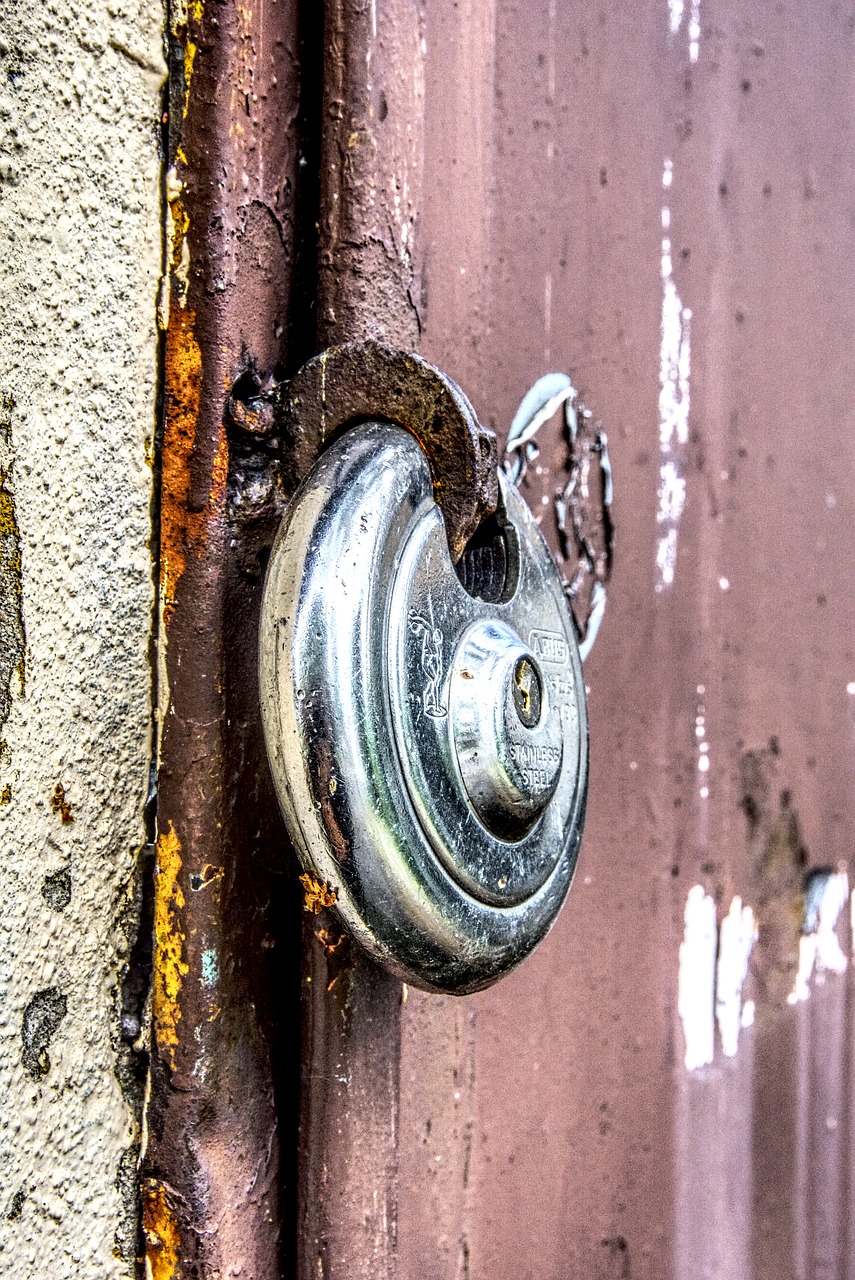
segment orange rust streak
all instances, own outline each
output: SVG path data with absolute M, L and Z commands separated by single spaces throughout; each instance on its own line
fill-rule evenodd
M 337 900 L 337 891 L 325 882 L 320 881 L 307 873 L 298 877 L 305 891 L 304 902 L 304 908 L 307 912 L 318 915 L 323 910 L 332 906 Z
M 180 1275 L 179 1267 L 180 1235 L 174 1215 L 168 1203 L 164 1185 L 156 1179 L 147 1179 L 143 1187 L 143 1228 L 145 1237 L 146 1257 L 152 1280 L 177 1280 Z
M 201 511 L 190 511 L 191 468 L 197 453 L 197 425 L 200 408 L 202 381 L 201 351 L 194 332 L 195 316 L 194 311 L 172 308 L 166 337 L 165 378 L 167 391 L 163 451 L 161 537 L 161 585 L 164 625 L 168 626 L 174 607 L 178 583 L 185 570 L 189 555 L 203 556 L 207 548 L 209 522 L 224 508 L 228 463 L 228 449 L 225 427 L 221 426 L 211 467 L 208 501 Z
M 158 1045 L 169 1057 L 173 1070 L 175 1065 L 175 1049 L 179 1042 L 177 1023 L 181 1016 L 178 997 L 183 979 L 189 968 L 183 957 L 185 938 L 180 926 L 180 914 L 186 902 L 178 878 L 182 863 L 180 841 L 171 822 L 168 831 L 158 836 L 155 888 L 154 919 L 155 941 L 152 1000 L 154 1029 Z

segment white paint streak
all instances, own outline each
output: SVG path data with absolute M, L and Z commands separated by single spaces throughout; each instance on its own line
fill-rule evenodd
M 739 896 L 733 898 L 730 909 L 721 924 L 716 975 L 715 1011 L 723 1053 L 730 1058 L 736 1056 L 740 1029 L 753 1021 L 753 1004 L 749 1015 L 750 1021 L 746 1022 L 747 1003 L 743 1005 L 742 993 L 752 949 L 757 937 L 756 923 L 752 909 L 743 905 Z
M 689 61 L 693 64 L 698 62 L 701 30 L 700 23 L 700 0 L 691 0 L 688 28 L 689 50 Z M 669 33 L 673 37 L 680 33 L 685 13 L 685 5 L 684 0 L 668 0 L 669 18 Z
M 847 960 L 835 931 L 841 912 L 849 900 L 849 885 L 847 872 L 828 873 L 823 879 L 814 878 L 815 891 L 819 894 L 818 901 L 811 903 L 811 887 L 809 883 L 805 909 L 806 927 L 799 940 L 799 964 L 794 989 L 788 997 L 789 1004 L 794 1004 L 808 999 L 810 992 L 810 980 L 815 975 L 820 982 L 825 972 L 843 973 L 847 967 Z
M 716 974 L 716 911 L 714 899 L 706 893 L 701 885 L 695 885 L 689 892 L 684 914 L 684 935 L 679 955 L 678 1007 L 685 1039 L 685 1066 L 689 1071 L 711 1064 L 714 1054 L 715 980 Z
M 708 798 L 709 792 L 706 775 L 709 773 L 710 765 L 709 753 L 710 749 L 707 738 L 706 715 L 706 709 L 704 703 L 699 700 L 696 707 L 695 727 L 694 731 L 697 742 L 698 756 L 697 768 L 702 777 L 702 783 L 699 793 L 702 799 Z M 705 693 L 705 686 L 701 684 L 697 686 L 699 698 Z
M 550 0 L 549 7 L 548 60 L 548 81 L 547 90 L 549 103 L 553 103 L 555 99 L 556 85 L 556 41 L 555 37 L 557 4 L 555 0 Z
M 700 0 L 692 0 L 688 29 L 689 41 L 689 57 L 690 63 L 694 64 L 698 61 L 699 53 L 699 47 L 701 30 L 700 25 Z
M 717 935 L 715 902 L 699 884 L 689 891 L 684 914 L 684 936 L 679 953 L 678 1008 L 685 1036 L 685 1065 L 690 1071 L 711 1064 L 714 1058 L 714 1023 L 717 1023 L 723 1055 L 733 1058 L 737 1055 L 740 1032 L 755 1023 L 755 1001 L 742 998 L 752 952 L 759 935 L 753 908 L 743 904 L 741 897 L 734 897 Z M 825 973 L 844 974 L 849 964 L 836 932 L 841 915 L 848 904 L 853 953 L 855 949 L 855 891 L 851 895 L 847 872 L 815 872 L 810 876 L 806 889 L 804 926 L 799 941 L 799 964 L 794 989 L 787 998 L 791 1006 L 809 998 L 812 980 L 822 983 Z
M 672 36 L 678 34 L 682 23 L 684 11 L 684 0 L 668 0 L 669 18 L 669 29 Z
M 685 448 L 688 443 L 691 310 L 683 305 L 673 275 L 672 244 L 669 235 L 664 235 L 661 244 L 661 274 L 663 291 L 661 321 L 659 419 L 660 465 L 657 520 L 659 527 L 656 558 L 657 566 L 656 591 L 660 592 L 674 583 L 679 525 L 686 498 L 685 467 Z M 671 159 L 665 159 L 661 183 L 665 191 L 669 190 L 673 180 L 673 167 Z M 661 215 L 663 230 L 671 229 L 671 208 L 664 204 Z

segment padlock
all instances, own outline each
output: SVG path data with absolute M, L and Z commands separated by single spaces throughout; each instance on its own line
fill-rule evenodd
M 577 637 L 558 571 L 531 511 L 508 478 L 500 474 L 499 510 L 481 526 L 454 566 L 427 458 L 413 434 L 389 423 L 370 422 L 348 429 L 324 452 L 287 508 L 268 566 L 261 616 L 260 651 L 261 701 L 269 761 L 286 824 L 300 860 L 350 934 L 380 963 L 407 982 L 429 990 L 462 994 L 484 988 L 517 965 L 543 938 L 558 914 L 573 877 L 583 825 L 588 777 L 588 720 Z

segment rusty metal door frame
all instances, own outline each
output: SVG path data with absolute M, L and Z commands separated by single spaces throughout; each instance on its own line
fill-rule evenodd
M 165 287 L 162 301 L 164 417 L 160 462 L 159 741 L 151 1063 L 142 1188 L 145 1251 L 154 1277 L 242 1273 L 266 1280 L 281 1276 L 392 1276 L 395 1272 L 401 985 L 352 949 L 330 918 L 309 916 L 302 925 L 295 877 L 281 875 L 286 839 L 268 778 L 256 694 L 257 611 L 264 566 L 284 501 L 300 479 L 282 442 L 252 415 L 261 395 L 318 349 L 342 341 L 372 336 L 411 350 L 419 343 L 420 284 L 416 240 L 422 166 L 424 10 L 401 0 L 375 5 L 329 0 L 323 19 L 308 17 L 309 6 L 262 0 L 252 9 L 192 0 L 170 10 L 170 89 L 165 113 L 167 222 Z M 304 470 L 314 459 L 304 447 L 295 449 Z

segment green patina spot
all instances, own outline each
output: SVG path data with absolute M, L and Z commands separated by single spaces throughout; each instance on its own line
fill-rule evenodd
M 214 949 L 207 949 L 202 956 L 202 981 L 204 986 L 209 987 L 216 986 L 219 979 L 219 968 L 217 955 Z

